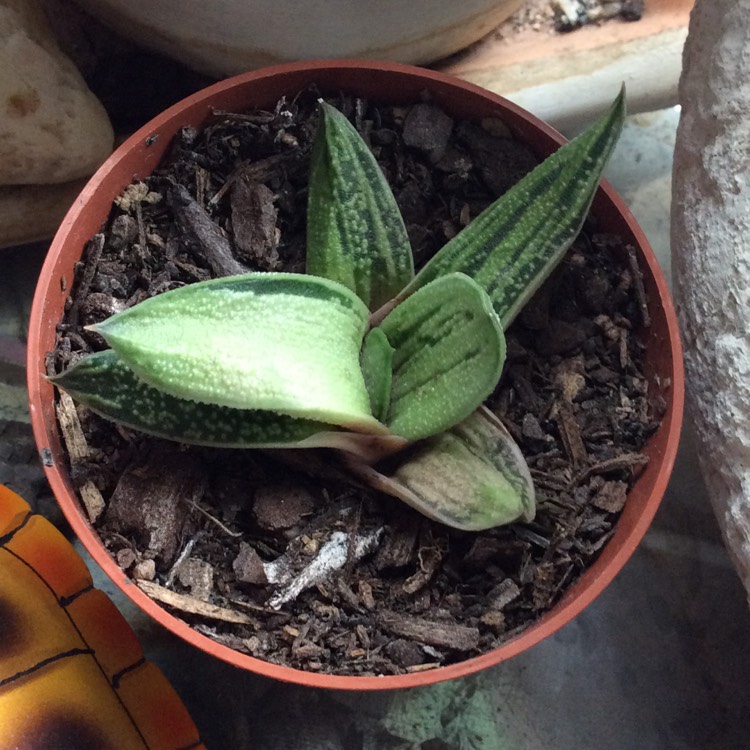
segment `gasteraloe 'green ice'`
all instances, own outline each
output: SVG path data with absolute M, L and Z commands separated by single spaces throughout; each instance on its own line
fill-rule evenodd
M 558 150 L 475 219 L 429 261 L 415 278 L 407 235 L 394 198 L 370 150 L 344 116 L 323 102 L 312 154 L 309 190 L 307 274 L 250 274 L 196 284 L 154 297 L 94 327 L 115 350 L 91 355 L 53 381 L 102 415 L 152 434 L 191 443 L 243 447 L 333 447 L 347 451 L 350 469 L 374 487 L 410 503 L 428 516 L 458 528 L 476 530 L 534 516 L 534 488 L 519 449 L 498 419 L 480 405 L 498 383 L 505 352 L 503 330 L 554 268 L 581 228 L 606 162 L 618 138 L 624 115 L 623 94 L 591 129 Z M 404 446 L 405 439 L 416 444 L 407 452 L 390 458 L 387 474 L 366 464 Z
M 309 188 L 307 236 L 307 273 L 338 281 L 354 291 L 373 310 L 395 297 L 414 276 L 412 254 L 404 223 L 395 200 L 383 174 L 367 146 L 346 117 L 332 106 L 321 101 L 319 114 L 320 120 L 312 151 Z
M 173 396 L 234 408 L 262 409 L 374 432 L 384 431 L 370 411 L 369 401 L 358 359 L 367 320 L 367 309 L 355 295 L 338 283 L 305 275 L 256 273 L 197 283 L 153 297 L 94 326 L 129 367 L 148 384 Z

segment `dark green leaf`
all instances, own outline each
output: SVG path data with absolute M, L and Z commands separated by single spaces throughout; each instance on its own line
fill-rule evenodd
M 307 238 L 307 273 L 337 281 L 352 290 L 373 310 L 392 298 L 410 282 L 414 275 L 410 244 L 402 218 L 388 183 L 369 149 L 347 118 L 332 106 L 321 101 L 319 126 L 313 146 L 309 187 Z
M 143 432 L 183 443 L 227 447 L 288 447 L 293 444 L 315 446 L 321 444 L 315 437 L 337 429 L 332 425 L 261 410 L 238 409 L 201 403 L 168 395 L 148 385 L 137 377 L 111 349 L 87 356 L 65 372 L 51 379 L 54 384 L 70 393 L 73 398 L 106 418 Z
M 458 271 L 468 275 L 487 291 L 505 328 L 555 267 L 578 234 L 594 197 L 604 167 L 618 139 L 625 116 L 624 88 L 609 112 L 584 133 L 559 149 L 483 212 L 439 251 L 400 296 L 404 297 L 443 275 Z

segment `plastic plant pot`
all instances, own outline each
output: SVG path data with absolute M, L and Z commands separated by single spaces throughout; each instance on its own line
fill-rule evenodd
M 135 178 L 143 179 L 157 166 L 177 131 L 187 125 L 198 127 L 209 117 L 211 110 L 241 111 L 256 107 L 272 107 L 283 94 L 293 94 L 314 83 L 322 92 L 346 92 L 394 104 L 418 101 L 424 91 L 429 91 L 435 102 L 456 118 L 476 121 L 489 116 L 502 118 L 517 136 L 542 159 L 565 141 L 550 127 L 501 97 L 442 74 L 396 64 L 365 61 L 316 61 L 278 66 L 235 77 L 212 86 L 165 111 L 123 144 L 92 178 L 64 220 L 52 244 L 38 284 L 30 324 L 28 371 L 31 413 L 37 446 L 43 457 L 50 484 L 68 520 L 91 556 L 134 603 L 179 637 L 231 664 L 273 678 L 321 688 L 364 690 L 416 687 L 467 675 L 499 663 L 530 648 L 572 620 L 605 589 L 632 554 L 650 525 L 666 488 L 678 448 L 683 412 L 684 387 L 682 353 L 676 318 L 667 285 L 650 245 L 621 198 L 604 182 L 591 208 L 602 230 L 620 235 L 626 244 L 635 248 L 643 274 L 652 325 L 641 333 L 645 346 L 645 371 L 652 397 L 660 396 L 666 406 L 662 423 L 643 448 L 650 461 L 637 479 L 612 536 L 597 559 L 546 614 L 511 640 L 483 655 L 433 670 L 392 676 L 338 676 L 312 673 L 274 664 L 234 651 L 200 634 L 145 595 L 113 561 L 86 516 L 69 477 L 55 417 L 54 390 L 44 377 L 45 355 L 54 347 L 56 326 L 61 319 L 73 277 L 73 269 L 89 239 L 102 227 L 115 197 Z

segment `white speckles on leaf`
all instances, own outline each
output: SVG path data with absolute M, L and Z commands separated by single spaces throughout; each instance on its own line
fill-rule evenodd
M 229 448 L 276 447 L 339 447 L 346 445 L 347 433 L 337 432 L 335 426 L 267 411 L 232 408 L 201 403 L 173 397 L 146 384 L 124 365 L 114 351 L 108 350 L 87 356 L 63 374 L 52 379 L 55 385 L 69 392 L 73 398 L 105 417 L 128 427 L 160 437 L 185 443 Z
M 147 383 L 175 397 L 241 409 L 263 409 L 373 431 L 381 429 L 370 413 L 368 398 L 359 364 L 359 354 L 367 318 L 367 309 L 351 292 L 337 283 L 308 276 L 289 274 L 250 274 L 186 286 L 148 300 L 105 321 L 97 328 L 128 366 Z
M 469 226 L 450 241 L 427 263 L 406 290 L 403 296 L 448 273 L 461 272 L 473 278 L 488 292 L 505 328 L 555 267 L 579 232 L 597 188 L 603 168 L 619 137 L 625 113 L 623 90 L 608 112 L 587 131 L 560 148 L 477 217 Z
M 321 102 L 320 121 L 313 148 L 309 189 L 307 244 L 307 269 L 309 273 L 338 281 L 357 293 L 371 309 L 376 309 L 396 295 L 414 276 L 410 245 L 402 217 L 386 180 L 369 149 L 345 116 L 329 105 Z
M 410 440 L 417 440 L 448 429 L 469 415 L 493 390 L 500 376 L 505 355 L 505 340 L 500 322 L 486 293 L 470 278 L 462 274 L 449 274 L 422 288 L 400 305 L 384 319 L 380 327 L 394 348 L 391 399 L 386 422 L 393 432 Z

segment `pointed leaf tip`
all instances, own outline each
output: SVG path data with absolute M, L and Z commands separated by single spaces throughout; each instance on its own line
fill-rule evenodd
M 585 132 L 558 149 L 484 211 L 439 251 L 423 268 L 411 284 L 400 294 L 402 298 L 443 275 L 453 272 L 462 272 L 474 279 L 488 293 L 505 328 L 557 265 L 580 231 L 598 186 L 603 169 L 618 140 L 625 117 L 624 87 L 607 112 Z
M 356 293 L 371 309 L 375 309 L 394 296 L 413 278 L 414 272 L 410 245 L 403 220 L 390 188 L 371 151 L 354 127 L 342 113 L 329 104 L 321 101 L 319 126 L 313 143 L 309 185 L 307 239 L 307 270 L 310 274 L 338 281 Z
M 528 467 L 518 447 L 500 421 L 490 412 L 482 408 L 448 431 L 427 439 L 403 456 L 385 473 L 352 460 L 348 462 L 352 471 L 374 488 L 400 499 L 428 517 L 451 527 L 467 531 L 479 531 L 519 521 L 531 521 L 535 514 L 535 491 Z

